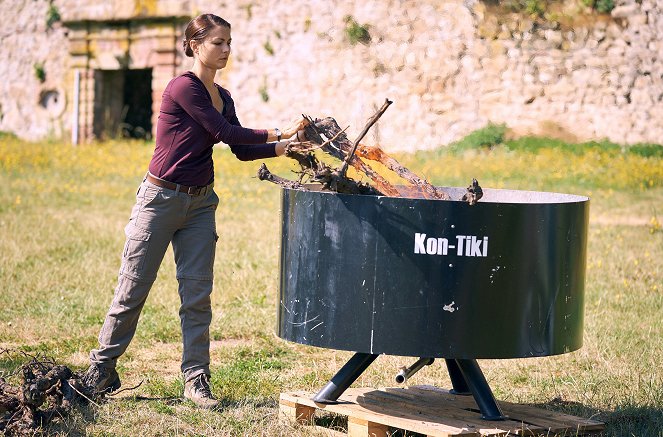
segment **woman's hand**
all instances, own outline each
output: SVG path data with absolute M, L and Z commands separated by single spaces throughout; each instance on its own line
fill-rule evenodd
M 301 117 L 291 121 L 289 126 L 282 130 L 278 129 L 274 129 L 268 130 L 267 142 L 278 141 L 288 139 L 294 137 L 300 130 L 300 138 L 304 138 L 303 131 L 304 127 L 309 124 L 305 118 Z
M 304 129 L 300 129 L 292 139 L 293 141 L 300 142 L 308 141 L 306 134 Z
M 276 143 L 275 148 L 275 152 L 276 156 L 281 156 L 285 154 L 287 144 L 291 143 L 290 142 L 289 140 L 287 141 L 281 141 Z
M 304 117 L 300 117 L 290 122 L 290 125 L 283 129 L 282 134 L 282 138 L 286 139 L 290 138 L 296 135 L 298 131 L 302 131 L 307 124 L 308 126 L 308 122 Z M 303 139 L 302 132 L 299 137 Z

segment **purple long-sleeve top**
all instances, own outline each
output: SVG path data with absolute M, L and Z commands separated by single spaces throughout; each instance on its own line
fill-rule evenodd
M 276 156 L 275 143 L 265 143 L 268 135 L 267 130 L 257 130 L 242 127 L 237 117 L 233 100 L 229 92 L 215 83 L 224 103 L 222 114 L 214 107 L 210 95 L 201 80 L 191 72 L 187 72 L 170 80 L 163 94 L 157 126 L 155 150 L 149 166 L 149 172 L 160 178 L 186 186 L 203 186 L 213 182 L 214 170 L 212 157 L 213 145 L 219 142 L 227 143 L 238 159 L 245 161 L 272 157 Z

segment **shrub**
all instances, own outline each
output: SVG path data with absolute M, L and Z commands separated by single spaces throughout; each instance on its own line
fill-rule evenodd
M 489 123 L 488 125 L 469 134 L 462 139 L 450 145 L 451 150 L 456 151 L 462 151 L 483 148 L 490 148 L 503 143 L 507 127 L 505 124 L 499 124 Z
M 267 87 L 266 85 L 262 85 L 259 90 L 259 93 L 263 102 L 268 102 L 270 98 L 268 92 Z
M 586 6 L 595 10 L 600 13 L 609 13 L 614 9 L 615 3 L 614 5 L 614 0 L 582 0 L 582 3 Z
M 510 11 L 519 13 L 524 12 L 530 15 L 542 17 L 546 11 L 547 4 L 547 0 L 506 0 L 502 2 L 493 2 L 499 5 Z
M 544 2 L 540 0 L 525 0 L 525 9 L 527 13 L 531 15 L 542 16 L 546 10 Z
M 549 138 L 530 136 L 526 136 L 510 140 L 505 143 L 505 145 L 508 150 L 535 153 L 545 148 L 566 148 L 567 144 L 563 140 Z
M 274 54 L 274 49 L 269 39 L 264 43 L 263 47 L 268 54 L 273 56 Z
M 19 138 L 13 132 L 1 131 L 0 132 L 0 140 L 16 140 Z
M 61 20 L 61 16 L 59 12 L 59 11 L 55 5 L 51 3 L 47 11 L 46 22 L 46 24 L 49 29 L 52 28 L 53 24 L 60 21 Z
M 345 17 L 346 28 L 345 26 L 345 33 L 351 45 L 355 45 L 358 43 L 366 44 L 370 43 L 371 39 L 370 34 L 368 30 L 368 24 L 360 25 L 353 17 L 349 15 Z
M 38 62 L 33 64 L 34 73 L 36 78 L 42 83 L 45 82 L 46 78 L 46 74 L 43 63 Z
M 663 145 L 653 144 L 636 144 L 626 148 L 627 152 L 632 154 L 641 156 L 649 158 L 663 158 Z
M 604 13 L 608 13 L 614 9 L 614 1 L 612 0 L 597 0 L 594 6 L 595 9 L 599 12 Z

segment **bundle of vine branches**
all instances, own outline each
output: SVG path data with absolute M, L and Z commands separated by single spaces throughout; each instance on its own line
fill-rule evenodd
M 56 364 L 54 360 L 46 357 L 35 357 L 24 352 L 5 349 L 0 349 L 0 356 L 6 355 L 13 361 L 17 355 L 29 360 L 15 371 L 9 374 L 1 374 L 0 381 L 0 433 L 10 436 L 33 435 L 56 418 L 61 418 L 69 414 L 75 404 L 98 400 L 103 395 L 94 392 L 94 388 L 88 386 L 83 382 L 81 377 L 66 366 Z M 10 378 L 18 376 L 19 385 L 11 385 L 5 378 Z
M 346 129 L 341 129 L 334 118 L 315 119 L 305 116 L 309 123 L 305 129 L 307 141 L 290 143 L 286 148 L 286 156 L 297 161 L 300 167 L 298 180 L 294 181 L 282 178 L 270 172 L 264 163 L 258 171 L 258 179 L 272 182 L 285 188 L 307 190 L 305 183 L 319 183 L 323 190 L 349 194 L 367 194 L 402 197 L 402 190 L 391 184 L 363 160 L 379 162 L 404 180 L 412 187 L 416 188 L 420 196 L 427 199 L 450 200 L 449 194 L 420 177 L 405 167 L 378 147 L 367 147 L 359 144 L 370 128 L 376 123 L 392 102 L 386 99 L 384 104 L 369 120 L 355 141 L 348 140 Z M 473 205 L 482 197 L 483 192 L 476 179 L 473 179 L 465 194 L 459 199 Z M 333 168 L 319 160 L 315 154 L 317 150 L 341 161 L 339 167 Z M 370 179 L 371 183 L 356 181 L 346 174 L 349 166 Z

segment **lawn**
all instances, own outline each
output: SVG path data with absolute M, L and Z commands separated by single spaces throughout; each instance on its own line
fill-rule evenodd
M 437 185 L 467 186 L 473 176 L 485 187 L 563 192 L 591 196 L 586 288 L 584 346 L 578 351 L 554 357 L 507 360 L 479 360 L 497 399 L 530 404 L 607 422 L 605 436 L 663 436 L 663 167 L 662 155 L 596 144 L 583 147 L 560 146 L 559 142 L 540 139 L 498 146 L 398 154 L 397 159 Z M 212 348 L 213 390 L 223 398 L 222 412 L 204 412 L 181 400 L 182 383 L 179 376 L 180 342 L 177 289 L 170 249 L 143 312 L 135 340 L 118 365 L 124 387 L 141 386 L 99 406 L 82 407 L 67 419 L 55 422 L 48 431 L 56 435 L 313 435 L 307 428 L 277 421 L 279 392 L 320 389 L 351 354 L 291 344 L 275 336 L 280 231 L 279 188 L 254 177 L 261 162 L 238 162 L 225 147 L 214 151 L 217 193 L 221 199 L 216 218 L 220 237 L 215 265 L 216 278 L 213 297 Z M 77 370 L 83 370 L 112 297 L 124 238 L 123 229 L 154 145 L 140 142 L 111 142 L 74 147 L 59 143 L 27 143 L 5 136 L 0 138 L 0 315 L 0 348 L 15 351 L 0 355 L 0 376 L 10 374 L 22 361 L 19 350 L 34 355 L 44 354 Z M 382 356 L 354 383 L 358 386 L 389 387 L 399 366 L 411 364 L 412 358 Z M 411 383 L 451 387 L 443 364 L 420 371 Z M 292 165 L 284 157 L 266 162 L 274 173 L 291 178 Z

